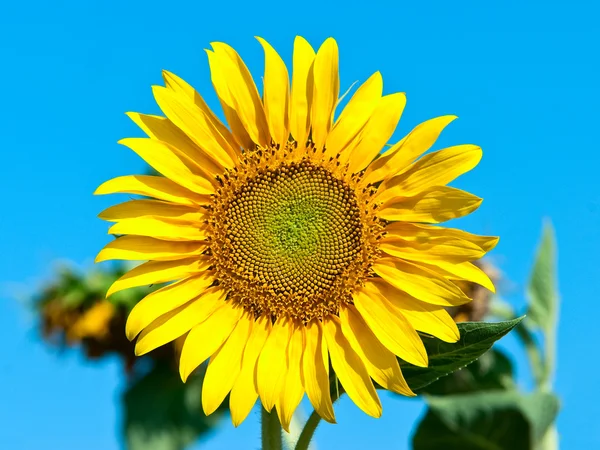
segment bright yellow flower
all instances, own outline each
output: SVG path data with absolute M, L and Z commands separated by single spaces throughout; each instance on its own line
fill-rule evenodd
M 172 73 L 164 72 L 166 87 L 153 87 L 154 97 L 166 117 L 129 113 L 130 117 L 149 137 L 121 140 L 164 176 L 122 176 L 100 185 L 96 194 L 133 193 L 154 199 L 132 200 L 108 209 L 99 216 L 114 223 L 108 233 L 120 235 L 100 252 L 97 259 L 149 260 L 115 282 L 108 294 L 135 286 L 172 282 L 138 302 L 128 318 L 126 333 L 131 340 L 137 337 L 136 351 L 139 356 L 185 335 L 179 368 L 183 381 L 209 357 L 201 402 L 207 415 L 215 411 L 229 392 L 232 420 L 236 426 L 243 421 L 259 397 L 268 411 L 275 407 L 285 430 L 305 392 L 323 419 L 335 422 L 329 387 L 329 362 L 350 398 L 370 416 L 381 416 L 381 404 L 373 383 L 403 395 L 414 395 L 403 377 L 396 356 L 416 366 L 428 366 L 428 357 L 417 330 L 451 343 L 459 338 L 457 327 L 443 307 L 465 304 L 469 299 L 454 282 L 463 279 L 494 289 L 490 279 L 472 263 L 494 247 L 498 239 L 432 225 L 471 213 L 480 205 L 482 199 L 445 185 L 480 162 L 481 148 L 470 144 L 452 147 L 425 155 L 454 116 L 439 117 L 420 124 L 401 141 L 386 149 L 406 103 L 404 93 L 382 95 L 382 77 L 378 71 L 361 85 L 334 121 L 339 98 L 338 47 L 331 37 L 316 51 L 301 37 L 295 39 L 291 85 L 285 63 L 268 43 L 259 38 L 265 52 L 264 90 L 261 97 L 245 64 L 235 50 L 223 43 L 213 43 L 208 55 L 212 79 L 229 127 L 222 123 L 193 88 Z

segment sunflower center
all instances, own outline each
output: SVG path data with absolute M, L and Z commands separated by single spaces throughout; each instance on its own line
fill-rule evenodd
M 315 294 L 331 287 L 337 277 L 356 256 L 360 249 L 360 218 L 355 198 L 342 182 L 333 178 L 325 169 L 313 166 L 308 163 L 286 165 L 272 171 L 266 171 L 244 185 L 239 191 L 227 210 L 231 243 L 229 249 L 232 259 L 239 268 L 238 273 L 249 280 L 255 279 L 268 285 L 275 294 Z
M 230 298 L 257 314 L 269 313 L 275 318 L 285 315 L 306 321 L 313 317 L 337 313 L 341 301 L 351 302 L 349 287 L 354 286 L 367 270 L 365 254 L 365 231 L 359 201 L 352 188 L 325 168 L 307 160 L 297 162 L 281 163 L 272 168 L 251 167 L 227 176 L 222 188 L 215 197 L 211 225 L 211 249 L 219 282 L 228 290 Z

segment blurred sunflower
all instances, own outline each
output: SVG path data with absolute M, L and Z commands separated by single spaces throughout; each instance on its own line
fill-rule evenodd
M 164 72 L 165 87 L 153 87 L 154 96 L 165 117 L 128 113 L 149 137 L 120 140 L 164 176 L 124 176 L 105 182 L 95 194 L 131 193 L 153 198 L 134 200 L 106 209 L 99 217 L 115 223 L 108 233 L 122 235 L 103 248 L 96 260 L 147 260 L 114 283 L 107 294 L 137 286 L 175 281 L 143 298 L 133 309 L 125 326 L 129 340 L 137 337 L 136 354 L 141 355 L 185 335 L 180 362 L 182 380 L 210 357 L 201 399 L 206 414 L 214 412 L 229 392 L 232 420 L 236 426 L 244 420 L 259 396 L 266 411 L 275 408 L 286 431 L 304 392 L 325 421 L 335 422 L 330 392 L 329 361 L 348 396 L 366 413 L 377 418 L 383 412 L 373 382 L 402 395 L 414 395 L 403 377 L 396 356 L 416 366 L 428 366 L 428 357 L 417 330 L 451 343 L 460 338 L 457 327 L 445 308 L 470 301 L 454 281 L 466 280 L 493 289 L 490 279 L 470 261 L 478 259 L 496 245 L 497 239 L 432 225 L 469 214 L 479 206 L 482 199 L 445 185 L 480 162 L 481 149 L 473 145 L 459 145 L 425 155 L 454 116 L 439 117 L 420 124 L 399 142 L 380 153 L 393 133 L 405 106 L 405 94 L 382 95 L 382 77 L 378 71 L 361 85 L 334 121 L 339 98 L 338 49 L 334 39 L 327 39 L 316 53 L 302 37 L 295 39 L 291 85 L 284 61 L 268 43 L 258 38 L 265 51 L 264 91 L 261 97 L 244 62 L 233 48 L 223 43 L 213 43 L 208 55 L 212 81 L 229 126 L 225 126 L 190 85 L 170 72 Z

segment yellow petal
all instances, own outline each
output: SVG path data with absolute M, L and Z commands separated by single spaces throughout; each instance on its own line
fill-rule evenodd
M 110 242 L 100 251 L 95 260 L 96 263 L 104 261 L 117 259 L 138 261 L 147 260 L 152 260 L 167 261 L 181 259 L 200 255 L 206 248 L 206 243 L 193 241 L 182 241 L 178 242 L 161 240 L 142 236 L 122 236 Z
M 219 65 L 221 69 L 221 75 L 225 77 L 228 89 L 229 89 L 235 110 L 244 127 L 254 142 L 264 147 L 268 146 L 270 142 L 269 130 L 263 106 L 255 84 L 249 71 L 238 53 L 231 47 L 226 44 L 218 42 L 212 42 L 212 46 Z
M 203 321 L 195 326 L 188 335 L 182 349 L 181 353 L 179 371 L 182 379 L 185 383 L 188 377 L 196 368 L 217 351 L 223 343 L 227 339 L 242 316 L 243 308 L 234 305 L 229 301 L 222 303 L 212 314 Z
M 464 304 L 471 300 L 455 285 L 434 272 L 423 267 L 408 262 L 393 258 L 382 258 L 373 265 L 373 270 L 386 281 L 397 288 L 420 300 L 425 302 L 442 306 L 456 306 Z
M 217 163 L 191 140 L 187 135 L 168 119 L 163 117 L 139 114 L 130 112 L 126 114 L 152 139 L 165 142 L 175 148 L 186 156 L 190 160 L 195 162 L 195 166 L 200 169 L 207 178 L 214 183 L 216 183 L 215 176 L 223 173 L 223 167 Z
M 312 69 L 315 57 L 315 51 L 304 38 L 297 36 L 294 41 L 292 82 L 290 108 L 290 130 L 293 137 L 298 143 L 298 147 L 299 151 L 303 151 L 308 138 L 310 127 L 310 116 L 312 101 L 314 79 Z
M 465 216 L 476 210 L 482 204 L 482 199 L 478 197 L 461 190 L 444 186 L 430 188 L 424 191 L 420 194 L 412 197 L 393 200 L 382 206 L 378 211 L 378 216 L 386 220 L 395 221 L 433 223 L 438 223 Z
M 280 319 L 275 322 L 258 360 L 257 371 L 257 388 L 263 405 L 267 411 L 271 411 L 282 390 L 285 377 L 287 348 L 291 330 L 288 321 L 284 319 Z
M 151 216 L 199 222 L 205 219 L 205 213 L 199 208 L 156 200 L 143 200 L 132 200 L 108 208 L 99 214 L 100 218 L 107 221 L 116 222 L 121 220 L 142 217 Z
M 243 149 L 250 150 L 254 148 L 254 144 L 250 136 L 246 130 L 236 111 L 232 96 L 228 86 L 227 80 L 223 72 L 223 69 L 219 63 L 219 60 L 213 51 L 205 50 L 208 58 L 211 74 L 211 80 L 221 103 L 225 116 L 230 127 L 235 140 Z
M 232 388 L 241 370 L 242 357 L 247 340 L 251 331 L 254 318 L 245 313 L 235 327 L 231 334 L 220 348 L 211 357 L 206 372 L 203 383 L 202 392 L 202 402 L 203 410 L 206 415 L 212 414 L 221 404 Z
M 392 307 L 386 299 L 373 297 L 363 290 L 354 291 L 353 297 L 355 306 L 361 316 L 380 342 L 389 350 L 411 364 L 421 367 L 428 367 L 428 357 L 424 346 L 418 334 L 405 317 Z
M 218 131 L 220 135 L 225 138 L 229 145 L 224 148 L 235 162 L 239 156 L 239 147 L 229 129 L 222 123 L 208 106 L 204 100 L 196 90 L 181 78 L 170 72 L 163 70 L 163 77 L 166 87 L 171 90 L 188 98 L 204 113 L 207 118 Z
M 410 197 L 418 194 L 426 189 L 436 186 L 442 186 L 448 184 L 459 176 L 474 168 L 480 162 L 482 155 L 481 148 L 473 145 L 461 145 L 434 152 L 425 156 L 414 163 L 405 171 L 385 181 L 379 186 L 375 197 L 376 201 L 383 203 L 395 197 Z
M 358 354 L 354 351 L 342 332 L 340 321 L 336 316 L 331 316 L 324 321 L 324 332 L 333 368 L 335 372 L 346 392 L 356 405 L 367 414 L 373 417 L 377 418 L 381 416 L 382 410 L 381 403 L 365 366 Z
M 138 175 L 129 175 L 115 178 L 108 181 L 99 186 L 94 193 L 96 195 L 101 195 L 119 193 L 127 193 L 141 195 L 151 197 L 184 205 L 198 205 L 211 203 L 209 195 L 200 195 L 187 189 L 172 181 L 166 178 L 158 176 Z
M 315 409 L 323 419 L 331 423 L 335 423 L 335 417 L 330 392 L 330 386 L 328 373 L 329 367 L 329 361 L 326 344 L 323 334 L 320 322 L 315 319 L 307 324 L 305 330 L 305 348 L 302 359 L 302 381 L 308 397 Z
M 384 96 L 380 99 L 371 117 L 360 135 L 360 140 L 358 144 L 352 151 L 350 155 L 349 173 L 355 173 L 360 171 L 367 167 L 393 135 L 406 104 L 406 97 L 404 93 L 396 93 L 390 95 Z
M 499 238 L 494 236 L 485 236 L 469 233 L 462 230 L 422 224 L 418 224 L 402 222 L 389 223 L 385 228 L 386 238 L 384 239 L 398 237 L 406 241 L 426 242 L 430 239 L 439 237 L 454 238 L 470 242 L 478 246 L 487 253 L 497 245 Z
M 235 164 L 230 154 L 236 153 L 230 146 L 226 138 L 222 136 L 218 130 L 213 124 L 208 116 L 190 100 L 160 86 L 153 86 L 153 93 L 157 103 L 165 115 L 195 143 L 199 147 L 204 150 L 203 155 L 206 157 L 198 163 L 203 164 L 207 161 L 214 162 L 225 168 L 233 168 Z
M 298 406 L 304 394 L 304 391 L 301 380 L 301 363 L 304 345 L 303 329 L 305 325 L 299 324 L 294 324 L 292 328 L 287 354 L 286 363 L 287 367 L 286 374 L 282 390 L 278 400 L 276 403 L 278 415 L 282 426 L 285 431 L 289 433 L 289 426 L 294 412 Z
M 217 287 L 208 290 L 198 298 L 160 316 L 145 328 L 140 334 L 136 342 L 135 353 L 138 356 L 143 355 L 176 339 L 189 331 L 194 327 L 213 315 L 213 311 L 219 311 L 219 305 L 224 304 L 225 292 Z M 185 341 L 189 341 L 189 334 Z
M 171 261 L 149 261 L 134 268 L 127 272 L 112 284 L 106 295 L 108 297 L 116 292 L 133 287 L 154 285 L 181 279 L 197 273 L 203 272 L 211 265 L 211 261 L 207 258 L 201 257 Z
M 375 72 L 355 93 L 341 113 L 326 140 L 326 155 L 335 156 L 347 148 L 348 144 L 354 140 L 364 127 L 373 113 L 381 98 L 383 87 L 383 81 L 380 72 Z
M 128 317 L 126 325 L 126 334 L 128 339 L 131 340 L 136 336 L 146 327 L 161 316 L 175 310 L 180 307 L 199 296 L 201 303 L 208 305 L 210 301 L 216 302 L 215 297 L 211 296 L 204 298 L 203 296 L 214 291 L 207 288 L 214 282 L 214 273 L 210 272 L 204 272 L 199 275 L 181 280 L 157 290 L 149 294 L 135 305 Z
M 283 147 L 287 143 L 289 134 L 288 112 L 289 108 L 289 75 L 286 67 L 283 61 L 279 55 L 268 42 L 258 36 L 257 38 L 264 50 L 265 54 L 264 93 L 263 93 L 266 117 L 272 139 Z
M 402 140 L 391 148 L 380 158 L 376 160 L 367 167 L 362 183 L 369 184 L 384 180 L 402 170 L 419 156 L 431 148 L 445 127 L 457 117 L 450 115 L 436 118 L 429 120 L 418 125 Z
M 266 316 L 260 316 L 253 325 L 252 331 L 245 348 L 242 363 L 241 370 L 236 380 L 230 395 L 230 409 L 232 422 L 236 428 L 243 422 L 250 412 L 256 402 L 258 395 L 256 384 L 255 375 L 258 357 L 271 330 L 271 318 Z
M 312 139 L 317 149 L 321 149 L 324 145 L 332 124 L 335 107 L 339 94 L 339 72 L 338 49 L 336 41 L 332 38 L 327 38 L 318 51 L 314 61 L 313 72 L 314 81 L 313 92 L 313 98 L 311 110 L 312 124 Z
M 439 261 L 428 261 L 426 263 L 420 262 L 419 264 L 451 280 L 466 280 L 480 285 L 493 292 L 495 292 L 495 286 L 487 274 L 477 266 L 470 262 L 456 263 L 441 260 Z
M 191 167 L 194 163 L 176 149 L 168 144 L 163 142 L 145 138 L 127 138 L 118 142 L 128 147 L 136 153 L 151 166 L 163 175 L 182 186 L 198 194 L 207 195 L 214 193 L 214 188 L 210 181 L 193 171 Z
M 385 347 L 376 337 L 364 321 L 354 306 L 349 305 L 340 309 L 340 319 L 344 335 L 365 365 L 370 376 L 384 388 L 403 395 L 410 396 L 415 396 L 405 380 L 402 373 L 396 356 Z
M 161 239 L 175 241 L 205 241 L 208 235 L 205 224 L 198 224 L 193 222 L 181 221 L 174 219 L 162 219 L 155 217 L 142 217 L 122 220 L 110 227 L 108 233 L 116 235 L 128 234 L 142 236 L 146 236 Z
M 365 283 L 363 290 L 372 298 L 386 299 L 392 307 L 396 308 L 408 321 L 416 330 L 432 335 L 446 342 L 456 342 L 460 336 L 456 324 L 452 318 L 443 307 L 433 305 L 420 301 L 397 289 L 388 283 L 380 279 L 371 279 Z
M 426 262 L 434 260 L 441 260 L 456 263 L 475 260 L 484 256 L 485 252 L 478 246 L 468 241 L 455 238 L 443 237 L 434 237 L 418 242 L 408 240 L 404 240 L 398 237 L 387 237 L 380 241 L 378 247 L 383 251 L 389 255 L 412 261 L 422 261 Z

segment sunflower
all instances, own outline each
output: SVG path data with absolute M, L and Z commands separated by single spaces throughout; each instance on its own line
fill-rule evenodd
M 259 397 L 267 412 L 275 408 L 285 430 L 305 392 L 317 412 L 327 421 L 336 422 L 330 394 L 330 364 L 347 395 L 368 415 L 379 417 L 383 411 L 374 384 L 406 396 L 415 396 L 404 379 L 397 358 L 425 368 L 429 360 L 419 332 L 453 343 L 460 337 L 457 326 L 444 308 L 470 302 L 456 283 L 467 280 L 493 290 L 492 282 L 473 262 L 495 246 L 497 239 L 434 225 L 472 213 L 483 200 L 447 184 L 476 165 L 482 156 L 480 147 L 464 144 L 425 154 L 455 116 L 443 116 L 421 123 L 395 145 L 387 146 L 405 106 L 404 93 L 382 95 L 382 76 L 377 71 L 360 86 L 336 118 L 339 95 L 338 48 L 334 39 L 328 38 L 316 52 L 301 36 L 294 41 L 292 84 L 283 60 L 267 42 L 258 37 L 265 53 L 264 91 L 261 97 L 247 68 L 237 52 L 225 43 L 216 43 L 207 51 L 211 77 L 228 125 L 223 124 L 192 87 L 174 74 L 164 71 L 165 87 L 153 86 L 153 94 L 165 117 L 132 113 L 127 114 L 149 137 L 120 140 L 163 176 L 138 175 L 117 177 L 101 185 L 95 194 L 128 193 L 146 196 L 108 208 L 99 217 L 113 223 L 108 233 L 120 236 L 104 247 L 95 261 L 116 259 L 145 261 L 115 282 L 106 295 L 135 286 L 170 283 L 141 300 L 130 313 L 126 327 L 127 338 L 136 339 L 136 354 L 142 355 L 183 336 L 179 371 L 184 382 L 200 364 L 209 359 L 202 391 L 202 406 L 207 415 L 216 410 L 228 394 L 233 423 L 237 426 L 244 420 Z

